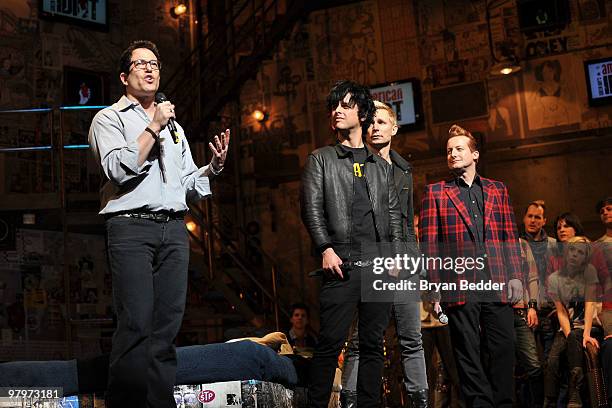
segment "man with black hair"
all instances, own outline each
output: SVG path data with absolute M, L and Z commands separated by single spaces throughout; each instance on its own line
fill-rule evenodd
M 606 230 L 605 234 L 599 238 L 596 242 L 603 243 L 612 243 L 612 197 L 607 197 L 597 203 L 596 209 L 604 226 L 605 226 Z
M 182 127 L 176 124 L 180 140 L 175 144 L 166 125 L 174 116 L 174 106 L 170 102 L 154 103 L 160 80 L 161 61 L 158 49 L 152 42 L 139 40 L 132 43 L 120 57 L 119 77 L 126 91 L 115 104 L 98 112 L 92 122 L 89 132 L 89 140 L 93 154 L 100 165 L 103 184 L 101 188 L 101 212 L 106 220 L 108 260 L 112 276 L 114 309 L 117 316 L 117 328 L 113 337 L 106 402 L 108 408 L 127 407 L 176 407 L 173 392 L 176 374 L 176 353 L 173 343 L 181 324 L 185 305 L 189 256 L 189 241 L 184 222 L 188 199 L 193 202 L 211 194 L 209 179 L 222 171 L 226 159 L 229 141 L 229 129 L 210 144 L 213 157 L 209 165 L 199 168 L 195 165 Z
M 316 248 L 321 254 L 324 274 L 320 296 L 320 332 L 311 367 L 309 394 L 309 407 L 327 407 L 338 357 L 347 336 L 356 310 L 359 314 L 359 373 L 357 383 L 358 407 L 380 407 L 380 394 L 383 359 L 382 343 L 384 330 L 387 326 L 390 312 L 390 302 L 364 302 L 361 297 L 361 271 L 358 267 L 369 260 L 362 250 L 366 245 L 402 240 L 401 214 L 391 166 L 382 158 L 373 154 L 364 144 L 364 138 L 373 119 L 375 107 L 368 89 L 351 81 L 340 81 L 335 84 L 327 98 L 327 106 L 331 116 L 331 126 L 337 138 L 337 144 L 315 150 L 308 157 L 302 176 L 301 202 L 302 218 Z M 346 264 L 357 266 L 348 271 Z
M 291 346 L 298 350 L 303 349 L 311 349 L 315 347 L 316 343 L 316 338 L 307 332 L 309 320 L 309 309 L 307 305 L 303 303 L 296 303 L 291 306 L 290 317 L 291 328 L 289 330 L 287 338 Z

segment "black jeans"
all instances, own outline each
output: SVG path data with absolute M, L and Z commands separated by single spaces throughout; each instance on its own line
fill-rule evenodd
M 513 374 L 514 354 L 514 321 L 512 308 L 509 304 L 469 302 L 465 304 L 447 309 L 453 348 L 462 390 L 467 406 L 472 407 L 512 407 L 514 378 Z
M 185 305 L 189 256 L 189 245 L 187 232 L 183 220 L 171 220 L 167 222 L 158 222 L 150 220 L 116 216 L 106 220 L 108 259 L 112 276 L 113 302 L 117 319 L 117 328 L 113 337 L 110 361 L 108 389 L 106 398 L 108 408 L 139 407 L 176 407 L 173 392 L 176 374 L 176 353 L 173 343 L 181 324 Z
M 546 362 L 544 373 L 545 396 L 555 402 L 559 392 L 559 384 L 561 381 L 561 376 L 562 358 L 566 357 L 568 369 L 583 367 L 583 348 L 582 344 L 583 338 L 583 329 L 573 329 L 567 337 L 561 332 L 557 332 L 552 346 Z
M 349 333 L 349 329 L 357 312 L 359 316 L 359 363 L 357 383 L 357 394 L 359 408 L 379 407 L 382 372 L 384 363 L 383 356 L 383 333 L 389 322 L 391 304 L 383 302 L 361 302 L 361 269 L 353 269 L 347 281 L 325 279 L 320 292 L 320 316 L 321 328 L 310 369 L 309 408 L 327 408 L 338 358 Z
M 608 392 L 608 403 L 612 408 L 612 339 L 608 339 L 601 342 L 600 357 L 603 371 L 604 379 Z
M 450 381 L 451 386 L 455 388 L 457 392 L 460 385 L 459 377 L 453 353 L 453 347 L 451 343 L 450 330 L 448 326 L 439 326 L 441 327 L 422 328 L 422 337 L 425 360 L 426 361 L 427 379 L 430 388 L 430 401 L 435 403 L 436 407 L 441 406 L 437 400 L 434 401 L 433 392 L 436 387 L 440 387 L 444 384 L 438 384 L 436 380 L 436 368 L 433 364 L 434 351 L 437 349 L 441 360 L 444 372 L 444 378 Z M 463 401 L 459 400 L 457 401 L 450 401 L 450 406 L 457 407 L 455 406 L 465 407 Z M 456 399 L 460 399 L 458 394 Z M 449 396 L 449 400 L 453 397 Z

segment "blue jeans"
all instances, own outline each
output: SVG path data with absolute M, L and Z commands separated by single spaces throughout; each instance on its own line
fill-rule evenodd
M 537 406 L 541 407 L 543 402 L 543 373 L 537 350 L 536 343 L 533 331 L 527 325 L 526 319 L 527 309 L 513 309 L 514 313 L 515 345 L 515 350 L 517 362 L 524 370 L 528 377 L 531 402 L 531 406 Z
M 110 360 L 108 389 L 106 398 L 108 408 L 127 407 L 176 407 L 173 392 L 176 374 L 176 353 L 173 343 L 181 325 L 185 305 L 189 256 L 189 241 L 184 221 L 180 219 L 158 222 L 151 220 L 116 216 L 106 220 L 108 260 L 112 277 L 114 310 L 117 316 L 117 328 L 113 336 Z
M 400 346 L 402 363 L 407 391 L 410 395 L 422 389 L 428 389 L 424 353 L 421 336 L 420 307 L 418 302 L 400 303 L 395 302 L 393 306 L 393 315 L 396 321 L 396 330 Z M 355 391 L 357 382 L 359 358 L 359 335 L 356 326 L 348 342 L 348 348 L 345 358 L 342 378 L 343 390 Z

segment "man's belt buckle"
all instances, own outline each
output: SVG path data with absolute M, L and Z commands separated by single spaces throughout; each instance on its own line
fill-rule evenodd
M 170 219 L 170 215 L 169 214 L 161 213 L 146 213 L 142 215 L 144 215 L 148 218 L 157 222 L 167 223 Z

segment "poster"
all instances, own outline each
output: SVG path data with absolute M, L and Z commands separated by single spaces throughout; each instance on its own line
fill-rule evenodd
M 527 116 L 528 131 L 534 131 L 551 128 L 555 128 L 578 124 L 581 118 L 581 107 L 577 97 L 577 86 L 575 78 L 583 78 L 582 74 L 577 77 L 574 65 L 575 60 L 569 54 L 530 61 L 523 74 L 525 104 Z

